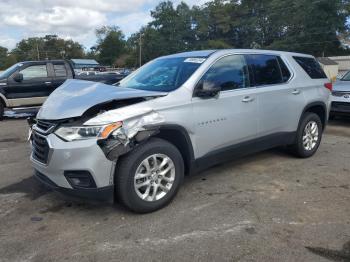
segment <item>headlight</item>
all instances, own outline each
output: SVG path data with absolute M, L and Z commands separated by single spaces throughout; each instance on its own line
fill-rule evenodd
M 122 126 L 122 122 L 116 122 L 118 123 L 113 123 L 108 125 L 98 126 L 85 126 L 73 127 L 63 126 L 59 128 L 59 129 L 55 131 L 55 134 L 64 140 L 69 141 L 84 140 L 93 138 L 104 139 L 108 137 L 111 133 Z

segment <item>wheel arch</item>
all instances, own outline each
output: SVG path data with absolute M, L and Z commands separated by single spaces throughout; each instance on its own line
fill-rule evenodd
M 1 93 L 0 94 L 0 103 L 1 103 L 5 106 L 3 107 L 8 107 L 9 105 L 5 96 Z
M 327 107 L 325 103 L 323 102 L 315 102 L 308 104 L 304 109 L 301 116 L 300 115 L 299 126 L 304 114 L 308 112 L 314 113 L 318 115 L 320 117 L 322 124 L 323 131 L 325 129 L 327 122 L 328 115 L 327 112 Z
M 183 127 L 178 125 L 159 125 L 159 133 L 154 136 L 165 140 L 173 144 L 180 152 L 183 158 L 184 162 L 185 170 L 185 174 L 187 175 L 191 174 L 194 170 L 194 152 L 191 140 L 187 130 Z

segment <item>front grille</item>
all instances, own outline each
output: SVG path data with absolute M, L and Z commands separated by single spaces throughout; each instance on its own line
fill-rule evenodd
M 33 132 L 32 137 L 32 145 L 33 155 L 32 155 L 34 159 L 44 164 L 47 164 L 48 160 L 49 154 L 50 149 L 47 141 L 45 137 L 35 132 Z
M 332 102 L 332 110 L 336 111 L 349 112 L 350 112 L 350 103 L 342 102 Z
M 44 121 L 38 120 L 36 124 L 36 127 L 41 131 L 45 133 L 46 133 L 52 130 L 56 125 L 53 123 L 48 122 Z

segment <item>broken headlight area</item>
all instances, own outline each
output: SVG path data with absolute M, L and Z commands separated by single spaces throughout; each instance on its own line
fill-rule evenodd
M 113 131 L 108 138 L 103 140 L 99 140 L 98 143 L 101 148 L 109 160 L 115 160 L 121 155 L 125 154 L 134 148 L 140 143 L 157 134 L 159 131 L 158 125 L 164 122 L 164 118 L 159 114 L 155 112 L 151 112 L 140 117 L 133 118 L 123 121 L 123 125 L 119 128 Z
M 152 127 L 151 129 L 145 130 L 140 130 L 134 137 L 130 138 L 128 137 L 123 128 L 116 130 L 109 138 L 102 140 L 98 140 L 98 144 L 101 148 L 104 153 L 109 160 L 114 161 L 118 159 L 118 157 L 127 153 L 133 149 L 142 142 L 146 141 L 149 138 L 159 133 L 159 129 L 156 127 Z
M 65 141 L 71 142 L 72 141 L 84 140 L 89 139 L 95 138 L 100 139 L 104 139 L 108 138 L 111 133 L 122 126 L 122 122 L 118 122 L 116 123 L 112 123 L 107 125 L 95 126 L 62 126 L 58 128 L 55 132 L 56 135 Z

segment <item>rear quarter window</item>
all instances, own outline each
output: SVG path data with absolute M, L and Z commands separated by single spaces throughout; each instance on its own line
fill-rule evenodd
M 327 79 L 327 77 L 319 63 L 313 58 L 307 57 L 299 57 L 295 56 L 293 57 L 295 60 L 312 79 Z
M 55 76 L 57 77 L 65 77 L 67 76 L 67 72 L 64 64 L 54 64 L 54 66 L 53 64 L 54 68 Z
M 278 56 L 277 58 L 280 66 L 283 80 L 283 82 L 287 82 L 290 79 L 291 75 L 291 74 L 288 68 L 284 62 L 281 57 Z

